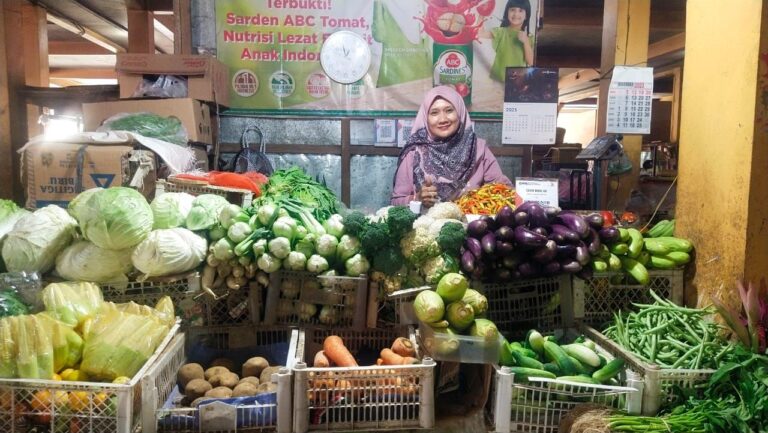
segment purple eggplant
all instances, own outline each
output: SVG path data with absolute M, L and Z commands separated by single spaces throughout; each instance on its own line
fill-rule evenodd
M 474 255 L 470 251 L 466 251 L 461 257 L 461 268 L 464 273 L 470 274 L 475 271 L 476 267 L 476 259 Z
M 530 218 L 528 213 L 524 211 L 516 210 L 514 214 L 514 226 L 527 226 Z
M 496 222 L 499 227 L 507 226 L 511 227 L 514 226 L 514 212 L 511 207 L 504 205 L 497 213 L 496 218 Z
M 551 227 L 552 233 L 559 234 L 563 236 L 567 242 L 578 242 L 580 239 L 580 235 L 566 226 L 559 224 L 552 224 Z
M 514 242 L 514 229 L 505 225 L 500 227 L 495 231 L 495 235 L 498 241 L 509 242 Z
M 495 251 L 498 256 L 503 258 L 513 253 L 514 251 L 514 244 L 510 242 L 507 242 L 496 240 Z
M 487 254 L 493 254 L 495 251 L 496 238 L 494 233 L 487 233 L 480 241 L 482 248 L 483 252 Z
M 478 219 L 471 222 L 467 225 L 467 235 L 478 240 L 482 238 L 489 230 L 487 222 L 482 219 Z
M 537 202 L 530 201 L 526 201 L 517 206 L 516 211 L 528 212 L 531 206 L 535 205 L 539 205 L 538 204 Z
M 585 220 L 579 215 L 574 213 L 561 213 L 556 220 L 560 221 L 564 225 L 578 234 L 581 239 L 586 238 L 589 233 L 589 226 Z
M 532 229 L 530 229 L 534 232 L 542 235 L 543 236 L 548 236 L 549 234 L 549 232 L 547 228 L 543 227 L 536 227 Z
M 553 231 L 548 237 L 548 239 L 553 240 L 558 244 L 563 244 L 567 243 L 567 241 L 563 235 L 559 233 L 554 233 Z
M 539 263 L 545 264 L 551 262 L 555 258 L 557 251 L 557 244 L 552 240 L 548 240 L 545 245 L 536 249 L 531 257 L 535 261 Z
M 487 215 L 483 215 L 478 219 L 483 221 L 487 224 L 488 230 L 493 231 L 497 229 L 498 227 L 496 220 L 491 216 Z
M 544 246 L 548 240 L 546 237 L 527 229 L 522 226 L 518 226 L 514 228 L 515 236 L 515 240 L 517 244 L 526 247 L 532 247 L 532 248 Z
M 500 282 L 507 282 L 512 280 L 512 273 L 509 269 L 502 267 L 500 267 L 496 269 L 495 268 L 494 273 L 495 279 Z
M 542 206 L 534 202 L 528 209 L 527 211 L 530 217 L 529 222 L 529 227 L 535 228 L 538 227 L 549 227 L 550 222 L 544 209 Z
M 550 261 L 550 262 L 545 265 L 544 264 L 543 270 L 542 270 L 545 275 L 555 275 L 561 272 L 561 266 L 559 262 L 557 261 Z
M 555 206 L 544 206 L 544 209 L 547 216 L 550 220 L 551 221 L 552 220 L 559 215 L 562 210 L 559 207 Z
M 522 261 L 522 257 L 518 254 L 513 253 L 502 258 L 502 266 L 506 267 L 506 268 L 514 270 L 519 266 Z
M 582 265 L 577 261 L 573 259 L 566 259 L 561 261 L 560 260 L 561 270 L 567 273 L 575 273 L 581 271 Z
M 584 217 L 584 219 L 592 229 L 598 230 L 602 228 L 604 223 L 604 217 L 599 213 L 592 213 Z
M 589 263 L 591 259 L 588 248 L 584 242 L 579 242 L 576 246 L 576 251 L 575 258 L 579 263 L 580 265 L 585 266 Z
M 518 270 L 522 278 L 529 278 L 539 276 L 540 272 L 539 266 L 534 263 L 530 262 L 523 262 L 518 266 Z
M 592 278 L 594 273 L 593 268 L 590 266 L 583 266 L 581 270 L 575 274 L 578 277 L 582 279 L 587 280 Z
M 598 255 L 602 250 L 602 243 L 599 236 L 597 232 L 594 228 L 590 228 L 590 233 L 587 238 L 586 242 L 589 253 L 594 256 Z
M 617 227 L 613 226 L 608 226 L 610 227 L 605 227 L 600 229 L 598 233 L 601 241 L 607 244 L 612 244 L 620 241 L 620 233 Z
M 564 245 L 557 245 L 556 250 L 556 254 L 558 258 L 574 258 L 576 254 L 576 245 L 572 244 L 566 244 Z
M 476 259 L 480 259 L 483 255 L 481 243 L 478 239 L 471 237 L 465 238 L 465 247 Z

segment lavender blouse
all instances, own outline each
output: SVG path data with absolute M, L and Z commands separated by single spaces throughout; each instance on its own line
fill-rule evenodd
M 465 191 L 477 188 L 486 183 L 496 182 L 512 186 L 511 181 L 503 174 L 495 157 L 483 139 L 478 138 L 476 144 L 477 148 L 476 157 L 476 168 L 465 187 Z M 410 152 L 402 161 L 396 172 L 393 190 L 391 197 L 391 205 L 407 205 L 414 197 L 417 192 L 413 180 L 413 157 L 416 152 Z M 447 181 L 446 179 L 438 178 L 436 182 Z

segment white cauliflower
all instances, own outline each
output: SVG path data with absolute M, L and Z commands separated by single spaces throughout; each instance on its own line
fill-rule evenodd
M 437 235 L 431 236 L 429 228 L 416 228 L 410 232 L 401 240 L 400 244 L 403 255 L 410 263 L 418 264 L 429 258 L 439 255 L 440 251 L 437 241 Z
M 464 218 L 464 214 L 456 203 L 450 202 L 439 202 L 430 208 L 426 214 L 428 216 L 437 219 L 441 218 L 452 219 L 462 221 Z
M 415 220 L 413 224 L 413 229 L 416 229 L 420 227 L 424 228 L 428 228 L 434 221 L 434 219 L 433 218 L 426 215 L 422 215 Z
M 372 215 L 367 216 L 368 220 L 372 223 L 382 222 L 386 222 L 388 215 L 389 208 L 393 206 L 385 206 L 376 211 L 376 213 Z

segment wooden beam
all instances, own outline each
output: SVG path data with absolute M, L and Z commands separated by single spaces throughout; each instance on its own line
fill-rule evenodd
M 16 174 L 14 161 L 19 160 L 13 151 L 11 127 L 11 106 L 9 96 L 8 63 L 6 60 L 5 65 L 0 66 L 0 198 L 9 199 L 14 199 L 14 180 L 18 178 Z M 0 59 L 7 60 L 6 49 L 6 42 L 7 38 L 5 20 L 5 6 L 0 5 Z
M 127 51 L 122 46 L 97 32 L 85 27 L 75 25 L 71 22 L 51 14 L 47 14 L 47 20 L 56 25 L 79 36 L 114 53 Z
M 133 53 L 155 53 L 154 28 L 154 20 L 152 11 L 142 10 L 135 10 L 131 9 L 127 11 L 128 21 L 128 52 Z
M 25 4 L 22 9 L 22 17 L 25 83 L 25 85 L 46 87 L 50 85 L 49 75 L 47 26 L 46 11 L 41 7 L 29 4 Z M 44 128 L 36 121 L 42 112 L 41 106 L 27 105 L 28 119 L 33 120 L 28 125 L 28 138 L 44 133 Z
M 567 89 L 573 87 L 590 83 L 594 80 L 598 80 L 600 77 L 599 71 L 595 69 L 584 69 L 561 77 L 559 78 L 558 85 L 559 89 Z
M 173 5 L 175 22 L 174 33 L 174 51 L 178 54 L 192 54 L 191 23 L 191 0 L 174 0 Z
M 90 55 L 113 54 L 114 52 L 89 41 L 61 41 L 49 40 L 48 44 L 49 54 L 54 55 Z
M 113 68 L 108 69 L 104 68 L 54 68 L 50 70 L 50 77 L 57 79 L 70 79 L 74 78 L 91 79 L 117 79 L 117 74 Z
M 659 41 L 649 45 L 648 50 L 648 60 L 682 50 L 685 48 L 685 34 L 684 32 Z

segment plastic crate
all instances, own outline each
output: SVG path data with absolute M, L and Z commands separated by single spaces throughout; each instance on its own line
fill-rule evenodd
M 263 355 L 260 351 L 272 345 L 278 345 L 283 349 L 287 349 L 285 367 L 272 377 L 272 381 L 277 384 L 276 398 L 266 403 L 257 403 L 233 405 L 222 402 L 210 403 L 197 408 L 185 407 L 175 407 L 182 396 L 176 386 L 176 370 L 173 374 L 172 391 L 156 386 L 157 382 L 154 378 L 161 372 L 154 370 L 150 371 L 143 382 L 144 389 L 160 404 L 154 404 L 151 426 L 144 428 L 145 433 L 165 432 L 186 433 L 206 431 L 229 432 L 272 432 L 287 433 L 291 432 L 291 369 L 296 358 L 296 353 L 299 342 L 299 330 L 287 328 L 264 328 L 256 329 L 246 326 L 238 327 L 219 327 L 193 328 L 189 330 L 187 351 L 189 357 L 199 353 L 193 345 L 198 341 L 204 345 L 206 354 L 211 350 L 229 354 L 238 354 L 249 357 Z M 187 362 L 197 362 L 201 359 L 185 357 L 182 351 L 181 365 Z
M 642 415 L 654 416 L 662 407 L 676 399 L 676 391 L 680 389 L 689 389 L 704 388 L 715 371 L 711 369 L 664 369 L 655 364 L 651 364 L 643 361 L 630 352 L 595 329 L 585 325 L 582 328 L 582 332 L 614 356 L 624 359 L 627 366 L 641 377 L 644 384 L 642 392 Z
M 221 196 L 227 199 L 231 203 L 236 204 L 244 208 L 250 207 L 254 197 L 254 193 L 249 190 L 193 183 L 194 182 L 184 182 L 170 178 L 166 180 L 158 180 L 156 183 L 155 195 L 157 196 L 166 192 L 184 192 L 196 196 L 204 194 L 212 194 Z
M 398 290 L 387 295 L 384 301 L 379 303 L 377 315 L 380 319 L 380 324 L 384 326 L 394 325 L 395 326 L 401 326 L 414 325 L 420 323 L 417 318 L 413 309 L 413 302 L 420 291 L 429 290 L 434 290 L 434 286 L 422 286 L 418 287 Z M 385 314 L 381 314 L 384 310 L 389 310 Z
M 500 354 L 500 346 L 503 340 L 501 334 L 496 341 L 488 341 L 481 337 L 476 337 L 465 335 L 452 335 L 441 333 L 436 333 L 433 328 L 421 322 L 419 328 L 419 340 L 425 353 L 436 360 L 443 361 L 464 363 L 491 364 L 498 362 Z
M 105 432 L 128 433 L 139 431 L 141 427 L 143 406 L 141 380 L 149 369 L 153 366 L 178 333 L 179 326 L 177 322 L 149 359 L 127 384 L 21 379 L 0 379 L 0 431 L 10 433 L 30 433 L 42 430 L 53 432 Z
M 649 294 L 650 289 L 658 295 L 679 305 L 683 305 L 684 289 L 683 269 L 667 270 L 649 270 L 650 280 L 647 286 L 638 284 L 628 275 L 621 273 L 596 274 L 592 278 L 585 280 L 574 276 L 573 283 L 573 294 L 574 318 L 591 326 L 600 327 L 613 319 L 614 312 L 631 308 L 631 303 L 654 303 Z
M 271 274 L 265 306 L 264 325 L 278 325 L 320 327 L 338 329 L 348 328 L 361 330 L 366 328 L 366 307 L 368 291 L 368 277 L 324 277 L 308 272 L 280 271 Z M 334 324 L 321 323 L 319 316 L 323 308 L 329 308 L 336 317 Z M 309 317 L 301 318 L 300 313 L 301 303 L 315 304 L 317 312 Z M 295 284 L 290 291 L 283 290 L 288 283 Z
M 495 365 L 494 378 L 491 382 L 491 399 L 486 407 L 488 417 L 493 427 L 492 431 L 496 433 L 522 432 L 557 433 L 561 418 L 569 411 L 579 405 L 586 404 L 597 404 L 622 409 L 635 414 L 639 412 L 642 383 L 626 369 L 620 376 L 621 380 L 626 386 L 597 385 L 565 381 L 560 379 L 532 378 L 523 383 L 517 382 L 510 368 Z M 609 360 L 613 359 L 609 352 L 597 345 L 596 350 Z M 569 335 L 575 336 L 575 330 L 569 329 Z
M 254 281 L 250 281 L 248 287 L 235 291 L 229 291 L 227 295 L 215 300 L 206 295 L 202 296 L 198 302 L 202 305 L 205 315 L 206 325 L 218 326 L 225 325 L 258 324 L 261 322 L 263 301 L 262 300 L 262 290 L 260 285 Z
M 343 331 L 316 329 L 306 331 L 304 344 L 294 371 L 294 433 L 326 431 L 351 431 L 419 429 L 429 429 L 434 427 L 434 369 L 436 364 L 431 358 L 423 358 L 421 364 L 396 366 L 372 366 L 316 368 L 307 366 L 309 361 L 321 348 L 324 340 L 330 334 L 340 335 L 348 349 L 362 360 L 367 355 L 370 363 L 374 363 L 379 351 L 390 346 L 396 337 L 408 335 L 415 344 L 413 330 L 399 329 L 371 329 L 364 331 L 347 330 Z
M 543 333 L 549 333 L 573 326 L 571 279 L 570 273 L 550 277 L 518 280 L 504 283 L 484 283 L 472 280 L 472 287 L 484 294 L 488 300 L 487 318 L 494 322 L 498 328 L 509 340 L 522 338 L 529 329 L 536 329 Z

